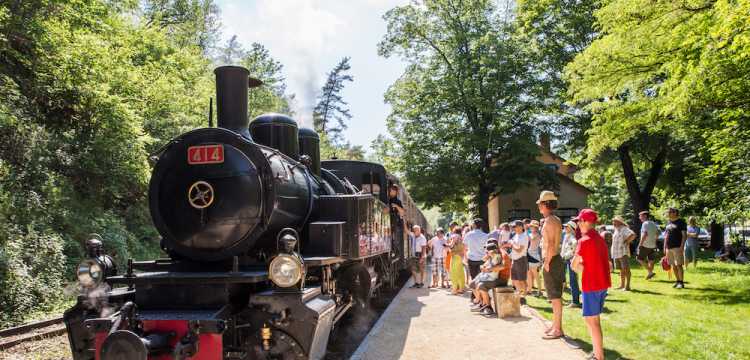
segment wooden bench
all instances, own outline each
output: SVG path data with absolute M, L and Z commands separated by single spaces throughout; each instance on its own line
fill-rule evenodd
M 512 287 L 507 286 L 505 287 L 499 287 L 493 288 L 492 294 L 495 310 L 499 318 L 516 317 L 520 317 L 520 297 L 517 295 Z

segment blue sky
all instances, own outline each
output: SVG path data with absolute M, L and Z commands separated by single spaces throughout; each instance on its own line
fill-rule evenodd
M 315 101 L 315 96 L 324 82 L 326 74 L 343 56 L 350 56 L 354 82 L 348 84 L 343 94 L 345 100 L 349 102 L 353 117 L 345 134 L 346 139 L 356 145 L 362 145 L 369 150 L 370 143 L 379 133 L 386 133 L 385 120 L 391 108 L 383 102 L 383 93 L 403 72 L 405 64 L 397 58 L 385 59 L 377 55 L 377 44 L 385 33 L 385 23 L 381 16 L 392 7 L 408 3 L 407 0 L 219 0 L 224 35 L 225 40 L 235 34 L 246 47 L 253 42 L 258 42 L 267 47 L 273 56 L 283 64 L 289 92 L 296 94 L 297 101 L 295 107 L 297 120 L 307 126 L 311 126 L 311 114 Z

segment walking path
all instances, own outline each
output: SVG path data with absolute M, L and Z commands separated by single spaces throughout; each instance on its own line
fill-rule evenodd
M 468 296 L 455 296 L 445 289 L 410 289 L 411 279 L 391 303 L 352 357 L 353 360 L 424 359 L 477 359 L 549 359 L 554 360 L 583 359 L 585 355 L 583 351 L 574 349 L 561 340 L 543 340 L 541 336 L 543 332 L 542 321 L 533 316 L 530 309 L 522 306 L 522 316 L 517 318 L 486 318 L 470 311 Z

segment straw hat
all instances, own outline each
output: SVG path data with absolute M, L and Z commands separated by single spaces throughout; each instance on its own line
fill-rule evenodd
M 551 201 L 556 201 L 558 200 L 555 194 L 551 191 L 546 190 L 541 192 L 539 198 L 536 202 L 538 204 L 542 202 Z
M 622 216 L 618 215 L 616 216 L 614 216 L 612 220 L 614 222 L 619 222 L 624 225 L 627 225 L 627 223 Z
M 535 220 L 533 220 L 530 222 L 530 226 L 533 227 L 539 228 L 540 226 L 540 225 L 539 221 Z

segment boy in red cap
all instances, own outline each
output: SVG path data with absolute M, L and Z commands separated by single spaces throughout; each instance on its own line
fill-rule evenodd
M 583 316 L 592 338 L 593 351 L 589 359 L 604 360 L 603 338 L 600 320 L 600 315 L 603 309 L 608 287 L 611 287 L 611 280 L 609 270 L 609 257 L 606 242 L 595 229 L 598 218 L 597 213 L 590 209 L 582 209 L 578 216 L 578 226 L 583 236 L 579 241 L 575 256 L 572 265 L 575 271 L 582 274 Z

